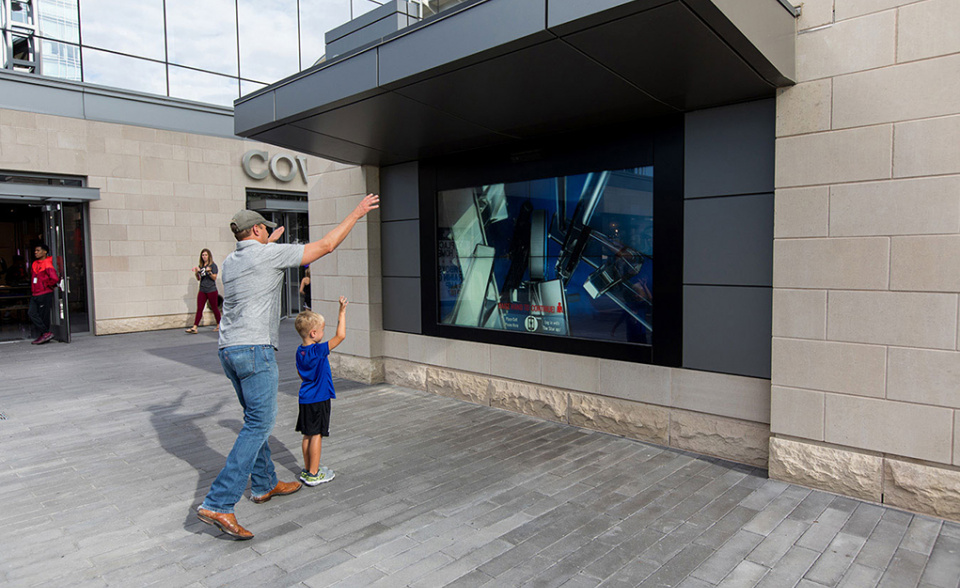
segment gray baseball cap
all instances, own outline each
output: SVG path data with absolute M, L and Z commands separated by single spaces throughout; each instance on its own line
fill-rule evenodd
M 277 224 L 266 220 L 260 213 L 250 210 L 241 210 L 232 217 L 231 222 L 231 228 L 236 232 L 244 231 L 258 224 L 263 224 L 270 228 L 276 228 Z

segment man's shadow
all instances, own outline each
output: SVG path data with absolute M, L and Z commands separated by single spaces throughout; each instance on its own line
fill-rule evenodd
M 202 502 L 210 485 L 225 464 L 226 456 L 211 447 L 204 432 L 198 422 L 219 413 L 228 402 L 230 398 L 222 398 L 212 407 L 196 412 L 186 412 L 183 403 L 189 392 L 183 392 L 177 399 L 148 406 L 151 423 L 157 433 L 161 447 L 170 454 L 186 462 L 198 472 L 197 481 L 193 496 L 193 505 L 185 516 L 183 527 L 189 531 L 197 530 L 226 539 L 230 538 L 213 527 L 199 523 L 196 514 L 196 507 Z M 299 474 L 298 459 L 277 439 L 271 435 L 269 441 L 274 463 L 278 466 L 285 467 L 295 474 Z M 221 419 L 217 425 L 231 430 L 236 436 L 242 427 L 242 419 Z

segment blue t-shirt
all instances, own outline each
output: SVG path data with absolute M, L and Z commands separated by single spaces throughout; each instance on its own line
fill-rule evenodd
M 296 365 L 302 381 L 299 392 L 299 404 L 310 404 L 324 401 L 335 397 L 331 370 L 328 358 L 330 353 L 328 342 L 298 346 L 296 353 Z

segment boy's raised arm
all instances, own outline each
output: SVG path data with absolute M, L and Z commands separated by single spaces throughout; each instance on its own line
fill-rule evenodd
M 344 295 L 339 298 L 340 305 L 336 335 L 328 341 L 329 349 L 332 350 L 340 344 L 346 338 L 346 324 L 345 315 L 348 302 Z

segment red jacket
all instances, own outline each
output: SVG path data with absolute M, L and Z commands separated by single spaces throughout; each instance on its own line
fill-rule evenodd
M 59 278 L 53 264 L 52 258 L 48 256 L 40 260 L 35 260 L 32 264 L 31 295 L 36 296 L 46 294 L 53 291 L 54 286 L 58 283 Z

